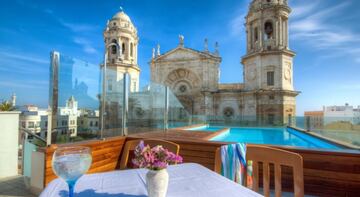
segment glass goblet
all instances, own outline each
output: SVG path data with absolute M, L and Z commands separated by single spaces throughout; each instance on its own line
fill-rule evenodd
M 56 149 L 53 155 L 52 163 L 52 167 L 55 174 L 66 182 L 67 182 L 69 189 L 69 197 L 74 197 L 74 188 L 77 181 L 80 177 L 88 171 L 90 167 L 92 162 L 91 149 L 87 147 L 77 146 L 72 147 L 61 147 Z

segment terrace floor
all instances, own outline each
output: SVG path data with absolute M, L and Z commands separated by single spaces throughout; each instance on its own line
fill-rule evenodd
M 3 197 L 36 197 L 36 195 L 31 194 L 31 193 L 27 188 L 25 181 L 25 178 L 22 176 L 17 176 L 8 178 L 2 179 L 0 179 L 0 196 Z

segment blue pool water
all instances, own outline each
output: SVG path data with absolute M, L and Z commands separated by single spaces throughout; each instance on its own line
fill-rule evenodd
M 212 141 L 235 142 L 257 144 L 267 144 L 272 145 L 291 146 L 307 148 L 335 149 L 343 149 L 342 147 L 338 146 L 327 141 L 290 128 L 230 128 L 228 132 L 223 133 L 211 139 Z M 193 130 L 199 130 L 213 132 L 227 127 L 212 126 L 206 127 L 207 126 L 190 129 Z

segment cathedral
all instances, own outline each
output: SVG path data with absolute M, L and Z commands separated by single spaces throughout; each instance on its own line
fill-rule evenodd
M 173 49 L 164 53 L 160 53 L 160 45 L 157 46 L 157 50 L 153 49 L 152 58 L 149 63 L 151 68 L 151 81 L 168 86 L 189 114 L 206 116 L 208 120 L 218 120 L 251 121 L 261 124 L 270 124 L 274 125 L 293 124 L 296 110 L 296 96 L 300 93 L 294 90 L 293 82 L 293 58 L 295 54 L 289 47 L 288 19 L 291 11 L 286 0 L 253 0 L 250 5 L 248 13 L 245 18 L 246 34 L 246 46 L 247 52 L 241 59 L 244 83 L 226 84 L 219 83 L 221 58 L 219 50 L 218 43 L 215 43 L 215 51 L 208 51 L 208 40 L 204 40 L 204 49 L 198 50 L 186 47 L 184 36 L 179 35 L 179 44 Z M 127 15 L 122 10 L 109 21 L 104 33 L 105 43 L 108 48 L 109 45 L 108 61 L 113 72 L 109 79 L 109 85 L 114 84 L 112 81 L 120 80 L 123 72 L 128 71 L 131 76 L 131 86 L 130 91 L 138 91 L 139 77 L 140 70 L 137 64 L 137 48 L 138 40 L 136 29 Z

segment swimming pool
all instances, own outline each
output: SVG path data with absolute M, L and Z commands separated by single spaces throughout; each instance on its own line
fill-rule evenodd
M 229 129 L 229 131 L 223 133 L 211 139 L 212 141 L 235 142 L 257 144 L 282 145 L 280 146 L 291 146 L 307 148 L 328 149 L 339 150 L 343 148 L 327 141 L 307 134 L 296 130 L 291 128 L 238 128 L 234 127 Z M 192 130 L 213 132 L 228 127 L 220 126 L 205 126 L 203 127 L 197 127 L 188 130 Z

